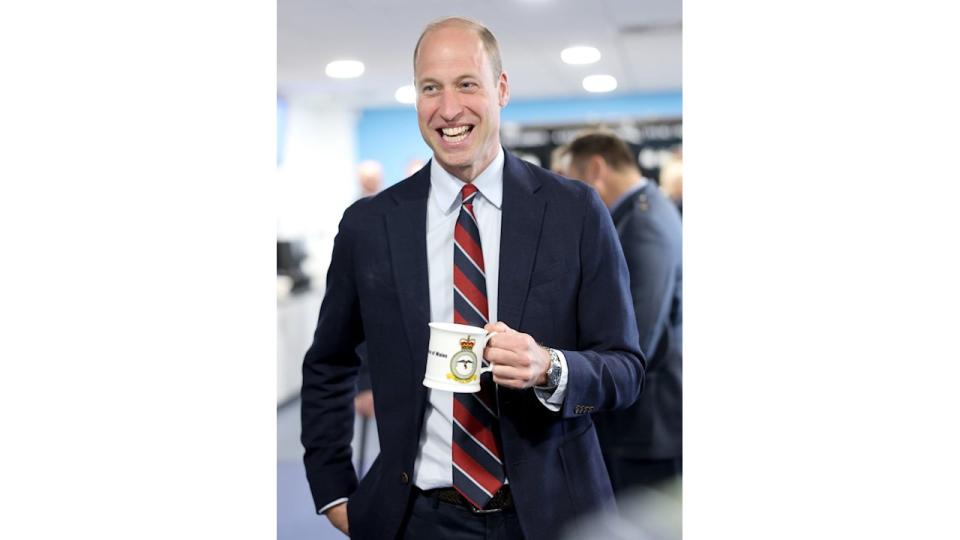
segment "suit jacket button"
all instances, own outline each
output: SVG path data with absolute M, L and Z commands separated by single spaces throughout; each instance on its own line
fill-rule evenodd
M 402 472 L 400 476 L 400 479 L 403 484 L 408 484 L 409 482 L 409 476 L 406 472 Z

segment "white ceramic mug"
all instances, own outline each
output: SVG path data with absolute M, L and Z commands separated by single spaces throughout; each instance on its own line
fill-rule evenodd
M 480 391 L 480 376 L 484 373 L 492 371 L 492 366 L 482 367 L 482 355 L 488 340 L 494 336 L 497 332 L 488 333 L 482 328 L 454 323 L 438 322 L 431 322 L 427 361 L 425 375 L 423 382 L 424 386 L 435 389 L 463 393 L 474 393 Z

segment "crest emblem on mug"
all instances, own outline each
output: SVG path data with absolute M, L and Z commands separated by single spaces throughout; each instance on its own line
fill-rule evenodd
M 470 336 L 460 339 L 461 350 L 452 356 L 450 362 L 450 373 L 448 373 L 447 378 L 460 383 L 468 383 L 472 382 L 477 378 L 476 374 L 478 366 L 477 358 L 473 350 L 475 342 Z

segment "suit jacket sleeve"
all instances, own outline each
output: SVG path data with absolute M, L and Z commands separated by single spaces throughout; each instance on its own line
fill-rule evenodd
M 351 444 L 354 424 L 353 398 L 356 391 L 356 380 L 360 362 L 355 350 L 363 338 L 356 284 L 354 278 L 352 249 L 356 238 L 350 224 L 350 217 L 357 207 L 357 203 L 346 211 L 335 240 L 331 263 L 327 275 L 327 284 L 312 345 L 306 353 L 303 365 L 303 382 L 301 394 L 301 440 L 305 449 L 304 462 L 308 481 L 317 510 L 335 500 L 349 496 L 359 484 L 353 465 Z
M 578 297 L 578 351 L 563 350 L 569 371 L 566 392 L 560 414 L 568 418 L 599 411 L 626 408 L 634 402 L 640 393 L 644 378 L 645 360 L 640 348 L 634 312 L 629 295 L 629 277 L 621 248 L 609 213 L 595 192 L 590 190 L 588 195 L 582 235 L 580 239 L 581 279 Z
M 621 241 L 630 276 L 630 285 L 642 352 L 646 354 L 648 360 L 652 359 L 668 322 L 676 284 L 674 247 L 669 239 L 651 223 L 647 221 L 641 216 L 634 215 L 629 217 L 621 230 Z M 652 364 L 647 366 L 651 371 L 654 367 Z

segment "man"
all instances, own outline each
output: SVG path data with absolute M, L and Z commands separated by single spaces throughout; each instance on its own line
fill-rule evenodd
M 659 182 L 662 191 L 677 207 L 682 217 L 682 174 L 683 170 L 682 155 L 682 150 L 676 150 L 661 166 Z
M 553 172 L 562 176 L 569 176 L 568 170 L 570 158 L 568 146 L 564 144 L 556 147 L 551 153 L 550 160 L 550 170 Z
M 595 417 L 605 460 L 615 492 L 620 493 L 637 486 L 655 487 L 682 473 L 682 301 L 682 249 L 680 216 L 673 204 L 661 192 L 654 183 L 642 177 L 634 157 L 627 145 L 613 134 L 593 133 L 579 136 L 569 146 L 571 177 L 583 180 L 595 188 L 612 214 L 630 273 L 630 284 L 641 347 L 647 357 L 645 389 L 634 405 L 625 410 L 601 413 Z
M 359 164 L 357 169 L 358 181 L 360 188 L 360 197 L 367 197 L 375 195 L 381 190 L 383 175 L 382 165 L 377 160 L 365 160 Z
M 359 201 L 345 211 L 335 245 L 314 341 L 304 360 L 302 402 L 304 461 L 315 505 L 337 528 L 355 538 L 503 538 L 556 539 L 566 520 L 611 504 L 613 496 L 589 412 L 627 407 L 635 400 L 643 382 L 643 364 L 629 296 L 627 271 L 610 218 L 592 189 L 524 162 L 501 149 L 499 136 L 500 110 L 509 101 L 509 87 L 495 38 L 485 27 L 466 19 L 448 18 L 427 26 L 413 51 L 419 130 L 434 154 L 428 166 L 373 198 Z M 483 355 L 494 367 L 477 394 L 455 394 L 423 387 L 430 321 L 463 322 L 498 332 L 488 343 Z M 352 395 L 358 362 L 353 348 L 366 339 L 381 452 L 359 485 L 351 463 Z

